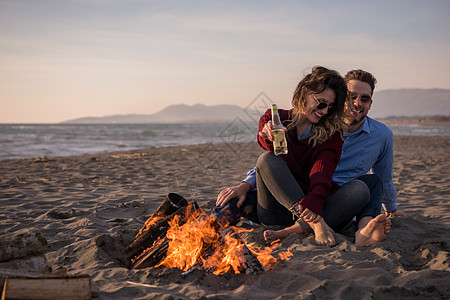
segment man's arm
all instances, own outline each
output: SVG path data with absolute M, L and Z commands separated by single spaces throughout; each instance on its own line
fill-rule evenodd
M 393 180 L 393 164 L 394 160 L 393 147 L 393 136 L 392 131 L 389 130 L 386 134 L 385 141 L 381 149 L 381 152 L 372 168 L 372 172 L 377 175 L 382 179 L 382 205 L 386 212 L 388 216 L 392 216 L 396 215 L 401 216 L 407 215 L 401 211 L 397 211 L 397 192 L 394 185 Z

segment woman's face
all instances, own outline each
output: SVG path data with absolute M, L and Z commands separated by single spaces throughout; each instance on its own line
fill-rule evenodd
M 322 93 L 314 94 L 307 94 L 305 98 L 305 105 L 304 114 L 309 121 L 314 124 L 318 123 L 321 118 L 327 114 L 330 109 L 330 105 L 333 106 L 335 102 L 336 95 L 333 89 L 327 88 Z M 321 109 L 317 106 L 325 106 L 326 103 L 328 105 Z M 323 102 L 325 104 L 318 105 Z

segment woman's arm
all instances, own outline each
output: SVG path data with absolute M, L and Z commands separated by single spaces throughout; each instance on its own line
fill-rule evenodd
M 258 143 L 264 150 L 269 151 L 274 151 L 273 146 L 273 137 L 271 133 L 272 126 L 271 123 L 272 118 L 271 114 L 271 110 L 269 109 L 261 117 L 259 121 L 258 137 L 257 138 Z M 290 114 L 290 110 L 279 109 L 278 111 L 280 116 L 282 123 L 289 122 Z
M 271 121 L 271 110 L 267 110 L 264 115 L 262 115 L 259 121 L 259 126 L 258 130 L 257 141 L 261 148 L 267 151 L 273 151 L 273 145 L 272 141 L 267 138 L 270 138 L 267 133 L 267 123 Z
M 327 141 L 317 147 L 316 159 L 309 175 L 310 177 L 310 183 L 307 195 L 300 201 L 300 205 L 307 208 L 313 212 L 321 216 L 323 215 L 323 206 L 327 198 L 331 192 L 332 180 L 332 176 L 336 167 L 339 162 L 342 150 L 342 145 L 343 141 L 339 132 L 337 132 Z

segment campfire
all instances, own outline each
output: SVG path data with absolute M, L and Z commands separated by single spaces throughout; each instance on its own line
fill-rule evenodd
M 124 257 L 130 262 L 131 268 L 139 269 L 149 267 L 156 267 L 179 268 L 186 274 L 196 269 L 203 270 L 218 275 L 226 273 L 236 273 L 257 274 L 275 267 L 280 261 L 289 259 L 292 255 L 289 251 L 280 251 L 275 255 L 275 250 L 278 246 L 277 244 L 266 247 L 259 247 L 253 243 L 246 243 L 242 235 L 251 231 L 243 228 L 233 226 L 229 227 L 216 219 L 207 215 L 195 202 L 188 203 L 186 199 L 176 193 L 170 193 L 155 212 L 146 222 L 130 245 L 123 250 Z

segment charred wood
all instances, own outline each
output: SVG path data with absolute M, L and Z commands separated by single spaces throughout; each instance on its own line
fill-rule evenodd
M 154 224 L 141 234 L 136 237 L 131 244 L 126 247 L 123 251 L 124 256 L 129 260 L 133 262 L 131 267 L 134 268 L 138 265 L 142 265 L 142 262 L 138 262 L 135 260 L 145 260 L 150 259 L 147 252 L 151 252 L 153 247 L 160 247 L 161 240 L 167 239 L 165 236 L 170 226 L 169 223 L 177 214 L 179 216 L 182 223 L 186 222 L 186 216 L 187 212 L 192 212 L 200 208 L 195 201 L 185 206 L 180 208 L 173 213 L 167 216 L 163 219 Z M 161 250 L 156 250 L 155 249 L 156 253 L 160 253 L 164 250 L 160 249 Z M 142 255 L 145 251 L 146 255 Z

